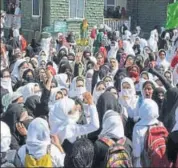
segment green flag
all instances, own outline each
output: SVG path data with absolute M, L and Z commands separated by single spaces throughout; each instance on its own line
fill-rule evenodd
M 167 18 L 166 29 L 169 29 L 178 28 L 178 2 L 168 5 L 167 12 Z

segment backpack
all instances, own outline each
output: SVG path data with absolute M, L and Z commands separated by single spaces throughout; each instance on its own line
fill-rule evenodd
M 23 36 L 21 36 L 21 45 L 22 51 L 25 51 L 27 47 L 27 42 Z
M 168 136 L 168 132 L 164 126 L 160 123 L 152 126 L 149 126 L 145 139 L 144 148 L 144 150 L 142 154 L 142 161 L 143 167 L 170 167 L 171 165 L 171 164 L 168 160 L 166 153 L 166 139 Z
M 108 152 L 106 156 L 105 165 L 106 165 L 105 167 L 113 168 L 118 167 L 132 167 L 132 161 L 131 157 L 129 153 L 126 149 L 125 146 L 126 142 L 126 138 L 122 138 L 120 139 L 116 142 L 115 142 L 111 139 L 109 139 L 104 137 L 99 140 L 103 142 L 108 146 L 109 146 Z
M 52 160 L 50 153 L 51 149 L 51 148 L 50 144 L 47 148 L 47 152 L 46 155 L 42 156 L 40 159 L 36 159 L 31 155 L 30 155 L 28 150 L 26 147 L 26 154 L 27 152 L 25 159 L 25 167 L 53 167 Z

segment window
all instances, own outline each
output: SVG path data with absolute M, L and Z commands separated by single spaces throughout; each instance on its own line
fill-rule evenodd
M 40 4 L 39 0 L 32 0 L 32 16 L 40 16 L 40 5 L 39 2 Z
M 70 18 L 84 18 L 85 4 L 85 0 L 70 0 Z
M 106 10 L 110 9 L 114 10 L 115 8 L 115 0 L 105 0 L 105 8 Z

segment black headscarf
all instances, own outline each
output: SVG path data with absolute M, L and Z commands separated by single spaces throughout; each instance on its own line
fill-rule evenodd
M 102 79 L 106 76 L 111 72 L 111 68 L 109 64 L 107 63 L 106 63 L 100 67 L 99 74 L 100 79 Z
M 160 93 L 164 95 L 165 96 L 165 90 L 162 88 L 156 88 L 153 93 L 153 95 L 152 99 L 158 104 L 159 110 L 159 119 L 162 120 L 162 115 L 163 105 L 165 97 L 163 99 L 160 99 L 159 96 Z
M 16 130 L 16 123 L 20 121 L 20 117 L 24 110 L 22 106 L 20 104 L 14 103 L 12 104 L 10 104 L 7 110 L 2 119 L 9 127 L 11 132 L 11 134 L 15 134 L 17 133 Z
M 70 71 L 68 72 L 72 73 L 72 69 L 70 65 L 68 60 L 62 60 L 59 65 L 59 70 L 58 71 L 59 75 L 61 73 L 66 73 L 66 71 Z
M 88 135 L 90 136 L 87 137 L 93 141 L 97 140 L 98 136 L 101 131 L 102 121 L 104 115 L 106 111 L 111 110 L 116 111 L 120 113 L 121 111 L 121 107 L 118 102 L 117 100 L 112 93 L 108 92 L 106 92 L 102 94 L 99 98 L 97 102 L 97 108 L 100 124 L 100 129 Z
M 93 163 L 94 155 L 94 147 L 92 143 L 92 142 L 87 139 L 82 138 L 74 142 L 73 147 L 72 145 L 72 150 L 70 154 L 66 154 L 66 156 L 64 162 L 64 167 L 67 168 L 69 167 L 74 168 L 91 168 Z
M 25 70 L 22 76 L 23 79 L 28 83 L 29 83 L 32 82 L 30 83 L 36 82 L 35 79 L 34 71 L 32 69 L 29 69 Z M 31 77 L 27 75 L 30 71 L 32 73 L 32 77 Z
M 40 97 L 36 95 L 28 97 L 24 105 L 27 111 L 30 116 L 34 117 L 34 113 L 36 109 L 36 107 L 39 103 L 40 105 Z
M 163 106 L 164 124 L 168 130 L 170 132 L 173 128 L 174 126 L 176 121 L 175 120 L 175 113 L 176 109 L 178 106 L 178 88 L 174 87 L 174 88 L 169 89 L 166 94 L 165 100 Z
M 122 79 L 122 75 L 123 77 L 127 77 L 127 70 L 124 68 L 120 69 L 119 69 L 115 75 L 114 78 L 114 85 L 118 92 L 121 90 L 121 82 L 123 78 Z

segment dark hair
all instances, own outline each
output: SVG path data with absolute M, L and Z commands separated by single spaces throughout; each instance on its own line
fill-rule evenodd
M 50 61 L 51 62 L 47 62 L 46 66 L 50 65 L 51 66 L 53 67 L 53 63 Z
M 83 138 L 82 139 L 76 140 L 73 145 L 72 148 L 71 153 L 66 155 L 64 162 L 64 167 L 67 168 L 71 167 L 72 168 L 82 168 L 86 167 L 87 168 L 91 168 L 93 163 L 94 155 L 94 147 L 91 141 L 87 139 Z
M 151 84 L 151 85 L 154 91 L 156 87 L 155 86 L 153 83 L 154 82 L 148 81 L 146 81 L 143 85 L 142 89 L 144 89 L 147 84 Z
M 0 71 L 0 77 L 3 78 L 4 71 L 5 72 L 9 72 L 10 73 L 9 69 L 5 68 L 7 69 L 2 69 L 4 70 Z

